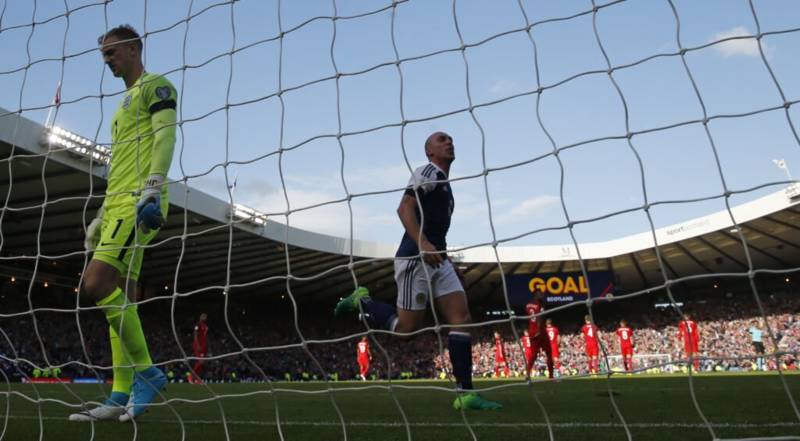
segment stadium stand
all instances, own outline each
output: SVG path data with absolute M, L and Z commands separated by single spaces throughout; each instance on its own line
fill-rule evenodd
M 51 366 L 61 366 L 61 377 L 67 379 L 109 376 L 110 355 L 102 350 L 89 354 L 97 368 L 96 372 L 73 361 L 84 359 L 73 312 L 53 312 L 74 307 L 74 293 L 65 287 L 38 288 L 32 297 L 36 303 L 36 330 L 30 313 L 4 318 L 0 322 L 4 334 L 0 340 L 0 365 L 7 376 L 17 380 L 33 376 L 35 365 L 14 363 L 8 359 L 27 359 L 39 366 L 45 366 L 44 353 Z M 214 359 L 209 362 L 205 379 L 209 381 L 263 381 L 258 372 L 237 354 L 238 350 L 224 322 L 222 309 L 213 303 L 189 305 L 185 302 L 178 306 L 175 319 L 180 346 L 175 343 L 167 311 L 154 304 L 143 306 L 141 315 L 154 348 L 153 355 L 171 374 L 173 381 L 185 381 L 189 366 L 179 348 L 191 354 L 192 329 L 200 310 L 209 310 L 209 352 Z M 755 356 L 748 331 L 760 315 L 752 298 L 744 291 L 729 297 L 702 295 L 687 303 L 685 310 L 696 316 L 700 332 L 700 354 L 710 359 L 701 361 L 701 370 L 739 371 L 755 369 Z M 290 321 L 281 313 L 258 314 L 258 305 L 242 303 L 230 307 L 232 330 L 245 346 L 252 349 L 251 355 L 272 379 L 312 380 L 323 377 L 301 349 L 266 349 L 299 343 Z M 686 358 L 677 335 L 677 314 L 670 308 L 655 309 L 643 301 L 640 309 L 627 312 L 624 317 L 634 329 L 637 354 L 667 353 L 673 361 Z M 438 378 L 444 367 L 433 332 L 428 332 L 410 340 L 376 336 L 393 357 L 392 378 Z M 765 309 L 770 325 L 777 333 L 778 351 L 800 352 L 800 300 L 789 290 L 765 296 Z M 521 377 L 524 364 L 520 347 L 514 342 L 508 324 L 477 328 L 474 346 L 474 376 L 491 376 L 494 370 L 494 330 L 500 331 L 505 340 L 512 371 Z M 580 317 L 557 313 L 552 316 L 561 329 L 561 357 L 565 374 L 586 375 L 583 340 L 580 331 Z M 357 338 L 342 344 L 312 344 L 311 349 L 323 365 L 324 370 L 340 380 L 353 379 L 358 371 L 354 351 Z M 301 332 L 309 340 L 331 339 L 360 332 L 358 323 L 350 324 L 325 320 L 326 307 L 317 320 L 303 320 Z M 83 310 L 80 314 L 81 329 L 88 351 L 103 347 L 108 327 L 102 318 Z M 610 355 L 618 354 L 613 332 L 622 314 L 612 308 L 604 308 L 597 316 L 602 341 Z M 21 284 L 7 281 L 0 286 L 0 295 L 10 311 L 25 311 L 29 307 Z M 373 378 L 387 378 L 384 357 L 375 357 L 372 369 Z M 796 369 L 795 356 L 787 355 L 781 358 L 782 368 Z M 775 358 L 765 357 L 765 369 L 776 369 Z M 40 349 L 37 339 L 25 338 L 38 331 L 44 345 Z M 776 349 L 769 339 L 765 339 L 767 354 Z M 753 357 L 741 360 L 713 359 L 727 357 Z

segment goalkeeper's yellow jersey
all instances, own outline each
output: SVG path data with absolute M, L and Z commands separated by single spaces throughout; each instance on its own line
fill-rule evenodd
M 163 76 L 146 72 L 125 92 L 112 121 L 112 153 L 106 196 L 104 203 L 106 210 L 135 204 L 138 199 L 138 192 L 144 188 L 144 184 L 151 171 L 154 140 L 151 117 L 156 112 L 167 109 L 177 109 L 177 92 L 172 83 Z M 164 185 L 161 193 L 166 193 L 168 187 Z M 157 172 L 166 176 L 167 170 Z

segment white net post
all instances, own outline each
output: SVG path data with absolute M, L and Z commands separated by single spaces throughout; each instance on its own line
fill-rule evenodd
M 219 2 L 203 8 L 190 3 L 185 17 L 166 26 L 153 29 L 148 22 L 157 9 L 152 2 L 145 2 L 143 6 L 145 17 L 142 35 L 144 41 L 175 26 L 184 26 L 181 65 L 171 73 L 180 72 L 180 97 L 193 94 L 184 87 L 187 82 L 187 71 L 204 68 L 205 63 L 191 65 L 187 55 L 189 43 L 189 27 L 209 10 L 226 8 L 229 20 L 222 28 L 230 31 L 231 45 L 215 57 L 225 59 L 227 64 L 226 87 L 224 103 L 210 112 L 199 116 L 185 114 L 183 106 L 179 106 L 178 131 L 181 135 L 177 162 L 181 175 L 175 182 L 187 184 L 187 192 L 172 195 L 174 200 L 182 199 L 183 223 L 179 232 L 168 238 L 163 237 L 147 247 L 154 252 L 170 240 L 180 240 L 180 250 L 168 299 L 149 299 L 139 303 L 170 304 L 170 326 L 173 340 L 181 357 L 173 360 L 161 360 L 156 363 L 162 366 L 173 362 L 182 364 L 192 371 L 191 362 L 196 360 L 183 349 L 177 306 L 181 300 L 219 289 L 222 295 L 225 329 L 232 336 L 233 344 L 219 359 L 242 357 L 268 385 L 268 395 L 274 406 L 277 433 L 280 439 L 284 439 L 283 415 L 276 394 L 299 395 L 307 392 L 290 388 L 278 389 L 257 358 L 260 352 L 278 352 L 284 350 L 301 350 L 326 382 L 324 390 L 336 415 L 335 426 L 341 429 L 341 437 L 346 440 L 352 437 L 347 420 L 337 397 L 341 396 L 328 377 L 330 373 L 324 362 L 311 349 L 316 345 L 338 344 L 360 335 L 368 335 L 382 353 L 389 382 L 380 388 L 388 391 L 402 423 L 406 439 L 412 440 L 412 424 L 397 394 L 402 390 L 451 390 L 452 382 L 446 387 L 399 385 L 392 381 L 394 357 L 389 347 L 382 345 L 382 337 L 398 337 L 386 332 L 373 329 L 363 320 L 365 330 L 345 337 L 319 340 L 307 337 L 302 330 L 296 284 L 312 281 L 323 281 L 329 272 L 344 269 L 349 273 L 349 281 L 343 284 L 341 291 L 345 292 L 360 285 L 366 279 L 358 268 L 366 261 L 356 254 L 354 244 L 358 238 L 353 200 L 379 193 L 397 195 L 405 189 L 398 184 L 390 190 L 361 193 L 351 191 L 345 171 L 347 138 L 386 128 L 398 128 L 400 135 L 399 145 L 404 164 L 410 173 L 414 156 L 405 141 L 408 125 L 426 123 L 458 114 L 466 115 L 472 125 L 480 134 L 480 169 L 478 173 L 447 180 L 451 182 L 473 180 L 483 185 L 491 240 L 486 243 L 469 243 L 460 250 L 468 250 L 484 246 L 490 248 L 493 261 L 499 271 L 499 285 L 502 289 L 506 318 L 473 324 L 472 329 L 509 324 L 516 343 L 520 340 L 515 324 L 521 318 L 514 315 L 507 282 L 504 262 L 498 249 L 524 236 L 533 236 L 551 230 L 559 230 L 567 233 L 577 256 L 577 263 L 584 278 L 589 279 L 587 244 L 579 240 L 574 228 L 631 211 L 645 213 L 658 265 L 662 278 L 657 285 L 616 297 L 615 301 L 623 301 L 646 295 L 652 291 L 663 290 L 675 308 L 677 315 L 683 315 L 672 289 L 683 282 L 695 279 L 723 276 L 742 280 L 746 279 L 761 318 L 765 324 L 772 352 L 763 356 L 775 361 L 783 390 L 794 415 L 800 420 L 797 403 L 781 366 L 781 357 L 787 354 L 779 349 L 779 340 L 764 307 L 755 279 L 760 274 L 789 274 L 797 269 L 775 270 L 758 268 L 751 255 L 751 247 L 741 227 L 742 220 L 735 217 L 730 198 L 741 194 L 745 195 L 760 188 L 736 188 L 729 184 L 729 176 L 720 157 L 717 134 L 712 124 L 718 120 L 750 117 L 778 110 L 785 114 L 789 132 L 799 148 L 800 140 L 790 110 L 797 102 L 786 93 L 773 68 L 763 43 L 765 37 L 799 32 L 797 28 L 766 32 L 762 32 L 757 5 L 751 0 L 747 2 L 755 28 L 755 34 L 719 38 L 706 44 L 690 47 L 684 46 L 681 35 L 682 17 L 673 1 L 665 0 L 675 21 L 675 39 L 677 51 L 657 53 L 624 65 L 614 65 L 609 55 L 611 51 L 597 25 L 598 18 L 605 12 L 619 7 L 626 2 L 622 0 L 600 3 L 592 0 L 581 10 L 573 14 L 532 22 L 522 1 L 516 1 L 523 26 L 506 30 L 479 41 L 469 41 L 463 33 L 459 13 L 460 2 L 453 0 L 450 7 L 457 44 L 449 48 L 411 57 L 403 57 L 398 47 L 395 25 L 397 13 L 412 2 L 394 0 L 371 10 L 350 16 L 340 15 L 338 9 L 340 2 L 331 0 L 332 13 L 312 18 L 294 27 L 284 27 L 282 19 L 282 5 L 286 3 L 279 0 L 277 4 L 277 35 L 267 36 L 252 46 L 275 41 L 278 46 L 277 91 L 265 94 L 253 92 L 251 99 L 240 102 L 233 99 L 231 91 L 234 80 L 234 60 L 236 55 L 244 49 L 237 40 L 236 11 L 240 4 L 234 1 Z M 45 252 L 42 243 L 48 211 L 64 199 L 57 192 L 54 198 L 48 185 L 47 167 L 54 152 L 49 149 L 42 153 L 18 152 L 16 147 L 24 142 L 18 138 L 19 118 L 10 132 L 2 134 L 10 146 L 9 156 L 5 159 L 9 177 L 5 200 L 0 217 L 0 251 L 9 252 L 2 257 L 4 262 L 32 264 L 25 294 L 28 309 L 21 313 L 7 313 L 0 310 L 0 319 L 26 318 L 32 321 L 33 332 L 30 337 L 39 351 L 29 359 L 15 351 L 15 344 L 0 327 L 6 344 L 11 350 L 4 359 L 14 364 L 23 378 L 28 378 L 25 368 L 53 366 L 63 368 L 78 366 L 93 371 L 97 377 L 102 377 L 111 367 L 97 364 L 94 348 L 88 348 L 89 336 L 83 334 L 86 324 L 81 313 L 99 314 L 99 307 L 83 307 L 76 299 L 73 310 L 37 307 L 34 301 L 35 282 L 42 273 L 42 266 L 55 257 L 68 258 L 81 255 L 84 272 L 91 256 L 82 250 L 70 252 L 59 256 L 52 256 Z M 228 205 L 236 206 L 231 178 L 232 167 L 259 167 L 259 161 L 276 157 L 278 168 L 281 195 L 286 209 L 264 214 L 265 217 L 280 218 L 283 222 L 282 252 L 287 272 L 244 283 L 234 280 L 234 237 L 242 222 L 231 214 L 224 223 L 203 231 L 191 230 L 189 223 L 190 209 L 188 185 L 218 168 L 222 169 Z M 654 207 L 693 202 L 700 200 L 722 200 L 745 256 L 746 271 L 731 273 L 681 277 L 670 269 L 657 233 L 657 224 L 651 212 Z M 576 216 L 568 206 L 566 163 L 562 158 L 565 151 L 599 142 L 606 139 L 624 141 L 638 167 L 637 171 L 641 182 L 643 203 L 629 210 L 606 213 L 598 217 L 585 219 Z M 690 200 L 652 200 L 648 194 L 647 175 L 641 153 L 640 136 L 690 125 L 702 126 L 710 152 L 714 159 L 722 193 Z M 702 90 L 695 78 L 686 54 L 699 51 L 707 47 L 733 41 L 751 41 L 757 42 L 758 56 L 769 75 L 780 100 L 778 104 L 734 114 L 713 114 L 708 111 Z M 559 172 L 559 204 L 566 223 L 555 227 L 535 229 L 512 237 L 504 237 L 496 227 L 500 204 L 490 198 L 489 175 L 507 169 L 518 168 L 547 159 L 556 160 Z M 625 88 L 617 81 L 618 72 L 631 70 L 655 58 L 679 59 L 701 111 L 694 119 L 665 126 L 636 130 L 632 127 Z M 590 75 L 605 76 L 613 88 L 623 110 L 624 129 L 607 138 L 589 138 L 573 143 L 566 143 L 558 137 L 542 116 L 548 111 L 541 106 L 541 97 L 577 78 Z M 470 75 L 475 69 L 475 63 L 469 60 L 468 51 L 505 36 L 523 32 L 531 47 L 536 87 L 531 90 L 517 91 L 488 102 L 481 102 L 475 99 Z M 535 117 L 549 144 L 547 153 L 500 167 L 491 167 L 486 155 L 493 149 L 488 143 L 484 125 L 476 110 L 522 97 L 533 97 L 535 101 Z M 292 326 L 299 343 L 255 348 L 247 346 L 246 341 L 238 335 L 230 307 L 231 298 L 233 291 L 274 282 L 283 284 L 292 309 Z M 293 263 L 291 231 L 299 215 L 312 209 L 341 202 L 346 203 L 348 215 L 346 239 L 349 245 L 346 264 L 338 264 L 310 276 L 301 274 Z M 405 66 L 418 60 L 436 57 L 446 53 L 460 54 L 465 73 L 464 89 L 467 105 L 450 111 L 416 118 L 407 116 L 404 87 L 408 84 L 404 74 Z M 602 69 L 586 72 L 546 85 L 541 78 L 537 30 L 548 23 L 567 21 L 590 16 L 592 20 L 592 31 L 604 64 Z M 359 76 L 382 67 L 396 70 L 399 84 L 399 108 L 400 120 L 377 127 L 348 131 L 343 124 L 343 98 L 340 88 L 342 78 Z M 294 171 L 287 166 L 285 157 L 290 152 L 302 149 L 316 138 L 334 140 L 338 149 L 339 160 L 337 177 L 345 196 L 341 199 L 307 204 L 290 198 L 289 182 Z M 343 21 L 364 19 L 386 13 L 390 14 L 389 28 L 394 59 L 361 71 L 349 72 L 341 71 L 336 53 L 338 25 Z M 329 52 L 330 63 L 334 72 L 295 86 L 285 82 L 285 68 L 284 39 L 314 21 L 330 22 L 332 29 Z M 0 78 L 22 71 L 22 81 L 14 108 L 0 119 L 46 109 L 52 112 L 53 120 L 58 122 L 69 109 L 64 106 L 78 102 L 85 98 L 98 100 L 100 117 L 92 140 L 97 147 L 108 122 L 103 120 L 105 99 L 121 99 L 119 92 L 110 94 L 102 88 L 105 69 L 103 65 L 97 94 L 76 99 L 68 103 L 57 102 L 46 107 L 27 104 L 23 98 L 30 87 L 29 72 L 35 66 L 46 61 L 32 57 L 32 41 L 38 27 L 45 23 L 37 15 L 38 1 L 33 4 L 33 14 L 28 22 L 20 25 L 5 26 L 3 18 L 8 5 L 4 1 L 0 17 L 0 37 L 15 29 L 24 29 L 28 31 L 25 60 L 22 65 L 0 71 Z M 286 115 L 288 106 L 285 96 L 291 92 L 304 89 L 327 80 L 335 84 L 336 116 L 336 129 L 331 133 L 309 133 L 305 139 L 294 144 L 287 141 Z M 231 151 L 232 109 L 275 98 L 280 106 L 279 138 L 265 143 L 258 152 L 243 160 L 235 160 Z M 181 276 L 186 255 L 191 253 L 191 239 L 213 229 L 223 229 L 227 235 L 227 252 L 223 285 L 198 288 L 183 288 Z M 185 143 L 186 123 L 210 119 L 214 113 L 224 114 L 224 127 L 217 128 L 224 133 L 224 158 L 221 162 L 209 164 L 206 172 L 194 173 L 184 164 L 184 153 L 190 149 Z M 51 357 L 38 317 L 51 313 L 72 315 L 78 330 L 83 358 L 60 363 Z M 37 157 L 42 160 L 40 182 L 43 188 L 43 199 L 34 206 L 17 207 L 11 203 L 14 190 L 14 168 L 12 159 L 22 156 Z M 2 232 L 7 218 L 26 210 L 39 210 L 33 247 L 33 256 L 23 254 L 5 244 L 11 239 Z M 30 395 L 12 390 L 9 378 L 4 372 L 4 381 L 10 386 L 3 393 L 9 403 L 12 397 L 25 399 L 36 404 L 40 439 L 47 419 L 44 409 L 46 404 L 57 403 L 66 407 L 77 409 L 99 403 L 87 401 L 68 384 L 60 385 L 70 397 L 69 401 L 49 398 L 40 393 L 35 384 Z M 67 61 L 95 48 L 78 51 L 68 51 L 67 39 L 73 26 L 71 19 L 82 9 L 102 9 L 105 22 L 104 31 L 113 26 L 109 19 L 109 2 L 96 2 L 73 8 L 65 4 L 63 13 L 50 20 L 63 19 L 66 23 L 61 49 L 59 79 L 67 90 L 70 84 L 65 74 Z M 612 349 L 600 339 L 603 360 L 608 368 L 605 380 L 608 398 L 617 426 L 624 430 L 627 439 L 634 439 L 631 428 L 619 404 L 612 379 L 621 365 L 619 356 L 611 355 Z M 540 412 L 550 439 L 555 439 L 554 426 L 546 405 L 541 399 L 537 385 L 528 377 L 525 382 L 483 388 L 487 392 L 525 387 Z M 684 359 L 673 360 L 672 354 L 638 354 L 634 356 L 634 372 L 642 373 L 654 370 L 672 370 L 676 364 L 692 362 Z M 93 177 L 97 163 L 90 160 L 88 165 L 89 183 L 88 194 L 82 198 L 81 223 L 84 231 L 90 220 L 89 212 L 103 194 L 95 190 Z M 689 368 L 688 387 L 695 411 L 713 439 L 719 439 L 714 423 L 706 414 L 697 394 L 693 369 Z M 453 326 L 440 322 L 442 316 L 431 302 L 434 325 L 414 332 L 418 334 L 435 332 L 438 356 L 442 361 L 446 358 L 441 332 L 449 330 Z M 225 411 L 224 404 L 226 397 L 218 395 L 212 387 L 206 385 L 205 390 L 216 407 L 226 440 L 232 438 L 230 420 L 236 418 Z M 179 425 L 182 436 L 186 434 L 186 424 L 177 408 L 184 400 L 163 394 L 163 402 L 156 405 L 170 408 Z M 550 316 L 564 310 L 575 310 L 585 307 L 590 316 L 595 317 L 595 300 L 590 292 L 587 301 L 553 309 L 542 316 Z M 461 421 L 472 439 L 480 439 L 469 414 L 462 409 Z M 5 434 L 11 411 L 8 405 L 0 438 Z M 788 183 L 788 181 L 762 183 L 761 187 Z M 354 386 L 360 393 L 369 394 L 368 387 Z M 146 49 L 144 59 L 153 58 Z M 714 356 L 704 356 L 703 360 L 714 360 Z M 82 272 L 76 283 L 81 285 Z M 729 357 L 733 360 L 748 357 Z M 428 276 L 429 289 L 433 288 Z M 238 399 L 247 394 L 239 394 Z

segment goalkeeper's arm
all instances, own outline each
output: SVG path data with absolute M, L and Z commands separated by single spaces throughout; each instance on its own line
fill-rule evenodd
M 176 138 L 176 125 L 177 115 L 175 109 L 164 109 L 154 113 L 151 117 L 153 132 L 153 145 L 150 172 L 140 199 L 137 205 L 137 223 L 145 233 L 151 230 L 160 228 L 163 224 L 163 213 L 161 213 L 160 200 L 161 189 L 168 171 L 171 164 Z
M 163 109 L 152 114 L 151 119 L 154 139 L 150 171 L 150 175 L 157 174 L 163 177 L 166 176 L 171 164 L 176 140 L 176 128 L 177 114 L 175 109 Z

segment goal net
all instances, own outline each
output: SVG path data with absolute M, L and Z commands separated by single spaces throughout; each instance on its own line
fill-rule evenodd
M 382 439 L 460 439 L 614 437 L 636 438 L 663 429 L 664 439 L 789 438 L 800 435 L 796 369 L 800 338 L 796 277 L 800 259 L 798 188 L 791 171 L 799 163 L 797 54 L 800 43 L 800 5 L 790 1 L 593 0 L 578 2 L 436 0 L 129 2 L 125 1 L 0 2 L 0 172 L 3 201 L 0 216 L 0 439 L 95 439 L 109 433 L 141 439 Z M 99 52 L 97 36 L 128 23 L 141 35 L 144 71 L 164 76 L 175 88 L 177 120 L 157 130 L 176 131 L 174 151 L 165 181 L 170 196 L 165 224 L 150 242 L 139 244 L 137 232 L 119 250 L 144 255 L 140 276 L 126 286 L 156 368 L 166 375 L 168 386 L 133 424 L 117 427 L 69 422 L 69 416 L 104 404 L 117 371 L 137 364 L 112 359 L 109 326 L 100 307 L 86 296 L 91 256 L 83 241 L 104 200 L 121 146 L 112 142 L 117 111 L 127 111 L 133 96 Z M 374 301 L 397 303 L 396 262 L 426 257 L 394 258 L 405 228 L 397 208 L 409 188 L 420 188 L 413 171 L 428 162 L 426 139 L 436 131 L 452 135 L 456 160 L 438 182 L 453 193 L 447 238 L 449 260 L 461 276 L 472 318 L 468 325 L 453 326 L 438 302 L 429 302 L 414 331 L 402 334 L 369 325 L 371 316 L 332 317 L 335 304 L 358 287 L 367 287 Z M 453 400 L 465 393 L 456 387 L 447 335 L 454 328 L 472 335 L 472 376 L 478 393 L 505 405 L 498 414 L 453 409 Z M 543 331 L 548 318 L 561 335 L 551 337 L 559 381 L 548 382 L 543 353 L 528 361 L 523 333 L 533 318 Z M 633 330 L 635 379 L 627 377 L 618 348 L 624 327 Z M 525 309 L 537 291 L 545 295 L 545 311 L 532 317 Z M 588 356 L 585 324 L 596 325 L 597 357 Z M 362 336 L 370 346 L 365 369 L 357 363 Z M 738 387 L 757 404 L 734 405 Z M 428 293 L 440 284 L 425 270 Z M 155 97 L 171 97 L 169 88 L 156 89 Z M 586 398 L 588 408 L 568 404 Z

